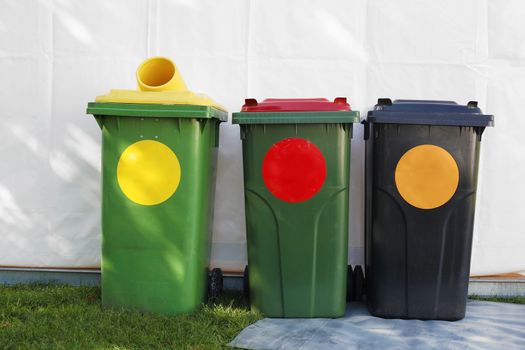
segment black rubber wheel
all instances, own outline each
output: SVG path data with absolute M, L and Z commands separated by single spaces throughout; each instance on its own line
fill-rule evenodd
M 362 267 L 363 266 L 357 265 L 354 270 L 354 289 L 355 301 L 361 301 L 363 297 L 364 289 L 364 275 Z
M 351 302 L 355 300 L 354 285 L 354 283 L 353 270 L 351 265 L 348 265 L 347 272 L 347 285 L 346 298 L 347 302 Z
M 209 277 L 208 290 L 208 300 L 211 302 L 216 302 L 220 297 L 222 293 L 223 287 L 223 277 L 222 270 L 219 268 L 214 268 L 211 272 Z
M 243 277 L 243 294 L 245 299 L 248 304 L 250 303 L 250 299 L 249 282 L 249 270 L 248 265 L 246 265 L 244 270 Z

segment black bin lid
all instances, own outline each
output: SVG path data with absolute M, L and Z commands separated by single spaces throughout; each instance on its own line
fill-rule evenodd
M 471 101 L 466 105 L 460 105 L 453 101 L 417 100 L 398 100 L 392 101 L 386 98 L 380 98 L 375 106 L 373 110 L 368 112 L 367 118 L 367 122 L 378 123 L 411 124 L 460 126 L 487 127 L 494 126 L 494 116 L 483 114 L 476 101 Z

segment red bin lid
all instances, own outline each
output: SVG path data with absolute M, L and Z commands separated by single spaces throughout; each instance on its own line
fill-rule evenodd
M 351 111 L 350 107 L 345 97 L 336 97 L 333 102 L 325 98 L 299 98 L 281 99 L 271 98 L 265 99 L 261 102 L 259 102 L 255 99 L 246 99 L 245 103 L 242 107 L 241 112 L 304 112 L 327 111 Z

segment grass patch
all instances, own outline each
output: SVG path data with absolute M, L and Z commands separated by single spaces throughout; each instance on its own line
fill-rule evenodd
M 227 292 L 216 304 L 203 304 L 197 312 L 191 315 L 163 316 L 133 311 L 104 309 L 100 306 L 100 287 L 80 287 L 52 285 L 20 285 L 16 286 L 0 286 L 0 349 L 105 349 L 117 350 L 132 349 L 219 349 L 226 348 L 226 344 L 245 327 L 261 318 L 260 314 L 250 311 L 245 304 L 241 293 Z
M 469 296 L 469 299 L 476 300 L 486 301 L 499 302 L 509 303 L 520 304 L 525 304 L 525 296 L 504 297 L 500 297 L 496 296 L 492 297 L 486 297 L 478 296 L 472 295 L 474 296 Z

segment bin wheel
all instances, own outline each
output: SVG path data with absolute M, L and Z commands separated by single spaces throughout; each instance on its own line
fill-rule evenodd
M 218 300 L 222 293 L 223 287 L 223 277 L 222 270 L 219 268 L 214 268 L 211 272 L 209 277 L 208 290 L 208 300 L 211 302 L 215 302 Z
M 363 297 L 364 291 L 364 275 L 362 267 L 363 266 L 357 265 L 354 270 L 354 289 L 355 301 L 361 301 Z
M 246 265 L 243 274 L 243 294 L 245 299 L 248 304 L 250 303 L 250 299 L 249 282 L 249 270 L 248 265 Z
M 353 270 L 351 265 L 348 265 L 347 270 L 347 285 L 346 298 L 347 302 L 351 302 L 354 301 L 355 297 L 354 288 L 354 283 Z

